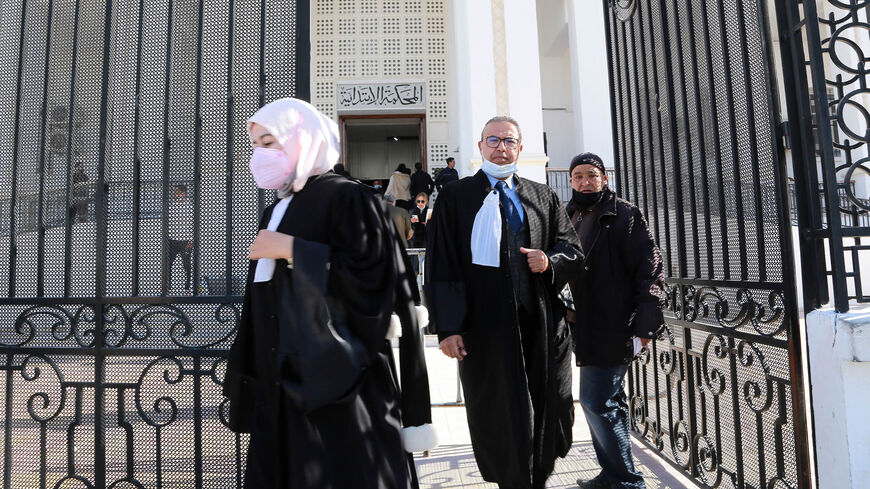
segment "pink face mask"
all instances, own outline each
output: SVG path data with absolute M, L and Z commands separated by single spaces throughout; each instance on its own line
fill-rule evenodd
M 287 156 L 283 150 L 255 147 L 249 164 L 249 168 L 258 187 L 262 189 L 279 189 L 287 181 L 289 176 L 293 171 L 295 166 Z

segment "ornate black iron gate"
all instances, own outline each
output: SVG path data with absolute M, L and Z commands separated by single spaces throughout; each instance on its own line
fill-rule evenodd
M 619 193 L 642 208 L 664 252 L 668 288 L 667 335 L 633 363 L 629 377 L 633 428 L 641 440 L 707 487 L 807 488 L 811 485 L 801 347 L 787 200 L 784 148 L 772 75 L 773 61 L 768 4 L 759 0 L 612 0 L 606 2 Z
M 0 433 L 2 488 L 239 487 L 247 443 L 224 427 L 226 407 L 221 391 L 226 351 L 235 329 L 248 251 L 264 196 L 256 191 L 247 171 L 249 147 L 244 120 L 266 101 L 287 96 L 308 97 L 309 17 L 307 0 L 11 0 L 0 9 L 0 215 L 0 314 Z

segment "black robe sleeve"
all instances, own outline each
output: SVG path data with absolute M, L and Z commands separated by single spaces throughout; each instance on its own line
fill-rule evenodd
M 457 196 L 458 185 L 444 187 L 433 209 L 433 215 L 427 226 L 427 250 L 425 291 L 431 313 L 430 320 L 433 328 L 437 333 L 440 340 L 450 335 L 459 334 L 466 330 L 466 318 L 468 314 L 465 277 L 460 268 L 463 262 L 459 244 L 463 241 L 457 234 L 457 223 L 450 219 L 458 215 Z
M 430 394 L 422 340 L 417 319 L 415 304 L 420 302 L 413 275 L 408 266 L 408 257 L 393 224 L 385 203 L 365 187 L 360 185 L 352 192 L 348 192 L 340 198 L 339 208 L 349 212 L 333 212 L 334 220 L 332 227 L 335 239 L 332 249 L 330 282 L 336 296 L 344 298 L 349 324 L 357 336 L 363 339 L 372 352 L 382 349 L 391 314 L 394 310 L 402 325 L 402 335 L 399 340 L 400 381 L 402 420 L 404 427 L 431 424 Z
M 579 240 L 568 216 L 565 209 L 554 192 L 551 192 L 549 197 L 550 201 L 548 207 L 552 215 L 550 221 L 555 228 L 555 243 L 550 249 L 544 250 L 550 262 L 549 277 L 555 292 L 558 293 L 569 281 L 574 279 L 580 274 L 583 261 L 583 254 Z
M 665 303 L 663 262 L 660 251 L 657 246 L 646 221 L 639 209 L 633 207 L 627 230 L 627 235 L 623 242 L 622 258 L 630 275 L 633 288 L 635 306 L 633 326 L 635 336 L 643 338 L 654 338 L 664 324 L 663 309 Z
M 361 185 L 353 185 L 339 195 L 331 205 L 329 233 L 329 244 L 331 248 L 329 290 L 331 296 L 339 298 L 347 315 L 347 320 L 353 334 L 360 339 L 371 353 L 381 351 L 393 309 L 394 291 L 399 275 L 399 261 L 401 257 L 396 255 L 394 230 L 384 207 L 367 188 Z

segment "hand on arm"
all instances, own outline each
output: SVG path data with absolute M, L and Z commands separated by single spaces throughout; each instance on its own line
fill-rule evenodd
M 262 258 L 283 259 L 290 260 L 293 256 L 293 236 L 278 232 L 265 230 L 260 230 L 249 250 L 249 259 L 256 260 Z

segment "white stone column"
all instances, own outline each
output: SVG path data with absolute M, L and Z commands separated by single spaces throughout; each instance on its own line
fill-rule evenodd
M 870 488 L 870 421 L 870 346 L 870 306 L 854 307 L 848 314 L 838 314 L 831 309 L 813 311 L 807 315 L 806 327 L 808 339 L 815 438 L 815 451 L 818 469 L 818 488 Z
M 573 97 L 574 122 L 579 134 L 576 145 L 576 153 L 589 151 L 600 155 L 609 169 L 614 167 L 611 112 L 606 38 L 605 31 L 603 3 L 599 1 L 577 0 L 567 0 L 568 4 L 569 43 L 571 52 L 571 68 L 574 99 Z
M 495 113 L 494 64 L 492 60 L 493 47 L 492 18 L 489 1 L 450 0 L 450 24 L 452 28 L 450 39 L 451 65 L 450 82 L 451 146 L 455 150 L 450 154 L 456 158 L 456 168 L 463 177 L 476 171 L 471 159 L 476 159 L 478 169 L 480 164 L 480 158 L 476 143 L 479 138 L 482 123 Z
M 484 123 L 494 115 L 509 115 L 518 120 L 523 133 L 523 150 L 519 164 L 519 175 L 542 182 L 546 181 L 545 171 L 546 157 L 543 153 L 543 129 L 535 4 L 534 0 L 500 0 L 478 1 L 450 0 L 450 16 L 452 29 L 450 37 L 451 69 L 450 89 L 451 97 L 451 155 L 457 159 L 457 168 L 462 176 L 470 175 L 480 167 L 481 159 L 477 144 Z
M 545 169 L 548 158 L 544 153 L 542 100 L 541 93 L 541 74 L 540 70 L 536 2 L 532 0 L 492 0 L 492 3 L 504 3 L 505 59 L 508 88 L 508 113 L 518 121 L 521 126 L 523 134 L 523 149 L 519 163 L 519 175 L 546 184 L 546 174 Z

